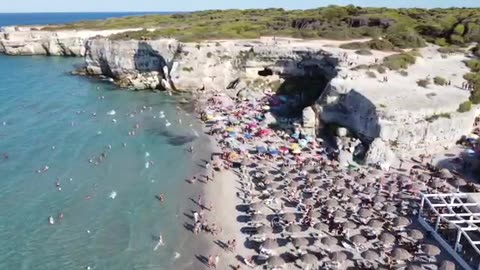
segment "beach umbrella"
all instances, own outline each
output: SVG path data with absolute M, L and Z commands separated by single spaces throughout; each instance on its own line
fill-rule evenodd
M 373 200 L 375 203 L 382 203 L 386 201 L 386 198 L 384 196 L 378 195 L 374 197 Z
M 434 179 L 431 184 L 432 187 L 435 188 L 439 188 L 443 186 L 444 184 L 444 182 L 442 180 L 438 179 Z
M 333 182 L 333 185 L 337 187 L 343 187 L 345 184 L 345 180 L 340 178 L 337 178 L 339 179 L 335 179 Z
M 393 213 L 397 211 L 397 208 L 394 206 L 390 204 L 387 204 L 383 206 L 382 210 L 385 212 L 389 213 Z
M 307 238 L 303 237 L 298 237 L 300 238 L 294 238 L 292 241 L 293 245 L 298 248 L 301 247 L 310 245 L 309 244 L 309 242 Z
M 382 232 L 384 233 L 381 233 L 378 239 L 385 244 L 391 244 L 395 242 L 395 239 L 394 235 L 391 234 L 386 232 Z
M 264 221 L 266 219 L 265 215 L 261 214 L 254 214 L 251 218 L 252 221 L 257 222 Z
M 338 219 L 346 217 L 346 212 L 342 210 L 338 209 L 340 210 L 336 210 L 334 213 L 334 217 Z
M 343 221 L 342 225 L 344 229 L 355 229 L 357 227 L 356 224 L 351 221 L 348 221 L 348 220 L 344 222 Z
M 383 226 L 383 222 L 379 220 L 375 219 L 372 219 L 368 221 L 367 225 L 372 228 L 377 229 L 382 227 Z
M 334 252 L 333 251 L 330 255 L 330 259 L 333 261 L 337 262 L 342 263 L 347 259 L 347 255 L 344 252 L 338 251 Z
M 334 208 L 338 206 L 338 201 L 337 201 L 333 199 L 330 199 L 326 201 L 325 206 L 329 208 Z
M 295 224 L 290 224 L 286 227 L 286 231 L 290 233 L 296 233 L 301 231 L 301 227 L 299 225 Z
M 395 248 L 394 248 L 392 252 L 392 258 L 396 260 L 405 260 L 410 258 L 411 256 L 411 255 L 408 251 L 403 248 L 397 248 L 399 247 Z
M 410 264 L 404 269 L 407 270 L 424 270 L 424 268 L 417 264 Z
M 423 181 L 421 182 L 426 182 L 429 178 L 430 180 L 430 175 L 428 174 L 424 174 L 426 173 L 422 174 L 418 176 L 418 180 Z
M 406 175 L 402 174 L 401 174 L 397 176 L 397 181 L 402 183 L 406 183 L 411 181 L 411 178 Z
M 371 169 L 373 170 L 368 171 L 368 174 L 376 177 L 381 176 L 383 174 L 380 170 L 376 169 Z
M 276 182 L 271 182 L 265 186 L 269 189 L 278 189 L 281 185 L 280 183 Z
M 386 187 L 388 188 L 386 189 L 388 193 L 392 193 L 400 191 L 399 190 L 397 186 L 392 184 L 390 184 Z
M 285 262 L 282 257 L 276 256 L 270 256 L 267 261 L 268 266 L 274 267 L 278 267 L 282 266 Z
M 365 238 L 363 235 L 358 234 L 353 236 L 350 239 L 353 243 L 358 244 L 363 244 L 367 242 L 366 236 Z
M 283 220 L 287 221 L 288 222 L 292 222 L 296 221 L 296 215 L 293 213 L 286 213 L 282 215 Z
M 337 239 L 333 237 L 327 236 L 322 238 L 321 239 L 321 243 L 326 246 L 329 247 L 335 246 L 337 243 Z
M 316 211 L 312 211 L 310 215 L 310 217 L 315 218 L 320 218 L 322 214 L 320 213 L 322 212 Z
M 379 254 L 376 252 L 372 250 L 368 250 L 361 253 L 362 258 L 363 258 L 370 261 L 374 261 L 380 258 Z
M 296 188 L 300 187 L 302 184 L 300 182 L 292 181 L 289 183 L 289 187 Z
M 362 201 L 359 197 L 355 196 L 354 196 L 350 197 L 350 198 L 349 202 L 355 205 L 357 205 L 361 203 Z
M 256 230 L 258 234 L 271 234 L 273 231 L 274 230 L 270 227 L 265 225 L 258 227 Z
M 347 171 L 347 173 L 350 177 L 354 178 L 358 176 L 359 174 L 357 171 L 353 170 L 352 171 L 351 169 Z
M 376 194 L 378 190 L 375 188 L 370 186 L 370 187 L 365 188 L 363 192 L 369 195 L 371 195 Z
M 410 220 L 408 218 L 404 217 L 398 217 L 394 218 L 393 222 L 393 226 L 396 227 L 404 227 L 410 224 Z
M 453 185 L 458 188 L 458 187 L 463 186 L 465 186 L 467 184 L 465 180 L 461 178 L 455 178 L 452 182 Z
M 363 218 L 366 218 L 371 216 L 372 215 L 372 211 L 369 209 L 365 208 L 361 208 L 358 212 L 358 215 Z
M 424 244 L 421 249 L 422 249 L 423 252 L 429 256 L 436 256 L 440 254 L 441 252 L 440 248 L 437 247 L 437 246 L 430 244 Z
M 343 189 L 339 192 L 343 195 L 342 196 L 346 197 L 352 195 L 353 193 L 353 191 L 349 188 L 345 188 Z
M 321 231 L 327 231 L 328 229 L 328 225 L 324 223 L 320 222 L 318 224 L 317 222 L 314 226 L 314 229 Z
M 303 203 L 307 206 L 312 206 L 316 204 L 316 201 L 314 199 L 310 198 L 303 200 Z
M 274 239 L 268 238 L 270 239 L 266 239 L 263 243 L 262 246 L 263 248 L 271 250 L 274 249 L 278 248 L 278 244 L 276 240 Z
M 364 185 L 370 182 L 370 180 L 366 178 L 358 178 L 357 180 L 356 178 L 356 183 L 360 185 Z
M 413 239 L 418 240 L 420 240 L 424 238 L 424 237 L 423 233 L 420 231 L 416 229 L 411 229 L 413 230 L 409 230 L 407 234 L 409 234 L 407 235 Z
M 318 262 L 318 258 L 315 255 L 308 253 L 301 256 L 300 259 L 304 264 L 310 265 L 314 264 Z
M 446 179 L 450 179 L 454 177 L 453 176 L 449 170 L 445 168 L 444 168 L 440 170 L 439 173 L 440 178 Z
M 440 270 L 455 270 L 456 268 L 455 263 L 452 263 L 454 262 L 448 260 L 444 260 L 440 265 L 441 266 L 437 269 Z
M 250 209 L 256 211 L 263 209 L 265 206 L 265 204 L 264 203 L 260 201 L 261 202 L 255 202 L 250 204 Z
M 312 187 L 321 187 L 323 184 L 323 182 L 321 181 L 312 181 L 311 184 Z
M 331 193 L 327 190 L 324 189 L 320 190 L 317 192 L 317 196 L 321 198 L 324 198 L 329 196 L 330 194 Z

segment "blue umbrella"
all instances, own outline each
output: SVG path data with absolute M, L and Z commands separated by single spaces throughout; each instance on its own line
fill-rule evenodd
M 247 133 L 243 136 L 247 139 L 252 139 L 253 138 L 252 134 Z
M 266 147 L 262 146 L 258 146 L 260 147 L 257 147 L 257 151 L 260 153 L 266 153 L 267 151 Z
M 233 138 L 237 137 L 237 133 L 235 132 L 229 132 L 229 136 Z

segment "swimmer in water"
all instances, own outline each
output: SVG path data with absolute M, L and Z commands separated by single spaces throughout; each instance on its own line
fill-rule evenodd
M 160 202 L 164 202 L 165 200 L 164 194 L 162 193 L 157 196 L 159 197 L 157 197 Z
M 163 246 L 166 244 L 164 244 L 162 235 L 160 234 L 158 238 L 158 242 L 156 246 L 155 246 L 153 250 L 155 251 L 157 250 L 159 246 Z
M 62 213 L 60 213 L 58 218 L 60 219 L 58 220 L 63 220 L 64 216 L 64 214 Z
M 43 172 L 45 172 L 49 170 L 49 166 L 48 165 L 44 165 L 46 166 L 44 167 Z

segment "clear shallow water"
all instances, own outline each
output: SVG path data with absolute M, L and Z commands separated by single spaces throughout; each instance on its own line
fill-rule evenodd
M 181 241 L 181 200 L 184 181 L 193 162 L 185 150 L 192 135 L 191 118 L 178 110 L 172 98 L 161 93 L 120 91 L 108 84 L 69 75 L 72 66 L 83 59 L 44 57 L 18 57 L 0 56 L 0 153 L 8 153 L 8 160 L 0 156 L 0 255 L 0 269 L 83 269 L 87 266 L 97 269 L 171 269 L 172 257 Z M 100 155 L 110 143 L 112 147 L 103 163 L 96 166 L 88 162 L 89 157 Z M 156 242 L 151 237 L 163 233 L 166 246 L 153 251 Z M 144 106 L 151 106 L 153 110 L 131 117 L 127 114 L 133 111 L 138 111 Z M 152 118 L 162 110 L 173 125 L 167 128 L 164 119 Z M 167 200 L 162 206 L 154 195 L 165 193 Z M 135 137 L 127 134 L 137 123 L 141 126 Z M 57 222 L 54 226 L 48 224 L 48 216 L 53 216 Z M 45 173 L 36 173 L 46 165 L 51 168 Z M 112 191 L 118 192 L 115 199 L 108 198 Z M 150 160 L 155 162 L 147 170 L 145 163 Z M 116 116 L 106 115 L 109 110 L 116 110 Z M 64 213 L 64 219 L 59 222 L 58 213 Z M 61 185 L 61 192 L 56 187 L 57 177 Z M 182 125 L 177 122 L 177 118 L 182 118 Z M 114 117 L 118 123 L 111 122 Z

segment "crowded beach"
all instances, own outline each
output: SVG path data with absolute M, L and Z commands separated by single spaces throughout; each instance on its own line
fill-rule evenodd
M 200 112 L 200 117 L 206 126 L 206 132 L 213 138 L 216 151 L 205 164 L 206 174 L 192 178 L 191 184 L 199 184 L 198 180 L 217 191 L 210 195 L 211 203 L 207 204 L 201 194 L 192 206 L 191 229 L 195 235 L 202 235 L 217 244 L 208 253 L 198 254 L 197 258 L 205 268 L 216 269 L 430 269 L 460 269 L 455 261 L 417 220 L 421 193 L 453 193 L 467 190 L 476 191 L 476 186 L 450 170 L 437 168 L 432 162 L 434 157 L 421 156 L 401 163 L 399 167 L 384 171 L 380 167 L 362 166 L 355 163 L 343 167 L 338 161 L 338 151 L 332 151 L 326 142 L 317 137 L 305 134 L 299 122 L 278 120 L 281 124 L 271 125 L 265 118 L 266 113 L 289 102 L 288 98 L 269 93 L 259 98 L 232 98 L 222 93 L 211 97 Z M 215 185 L 224 185 L 231 189 L 236 198 L 221 195 Z M 233 206 L 223 199 L 236 201 Z M 232 207 L 220 213 L 221 208 Z M 225 227 L 230 227 L 229 232 L 225 233 Z

